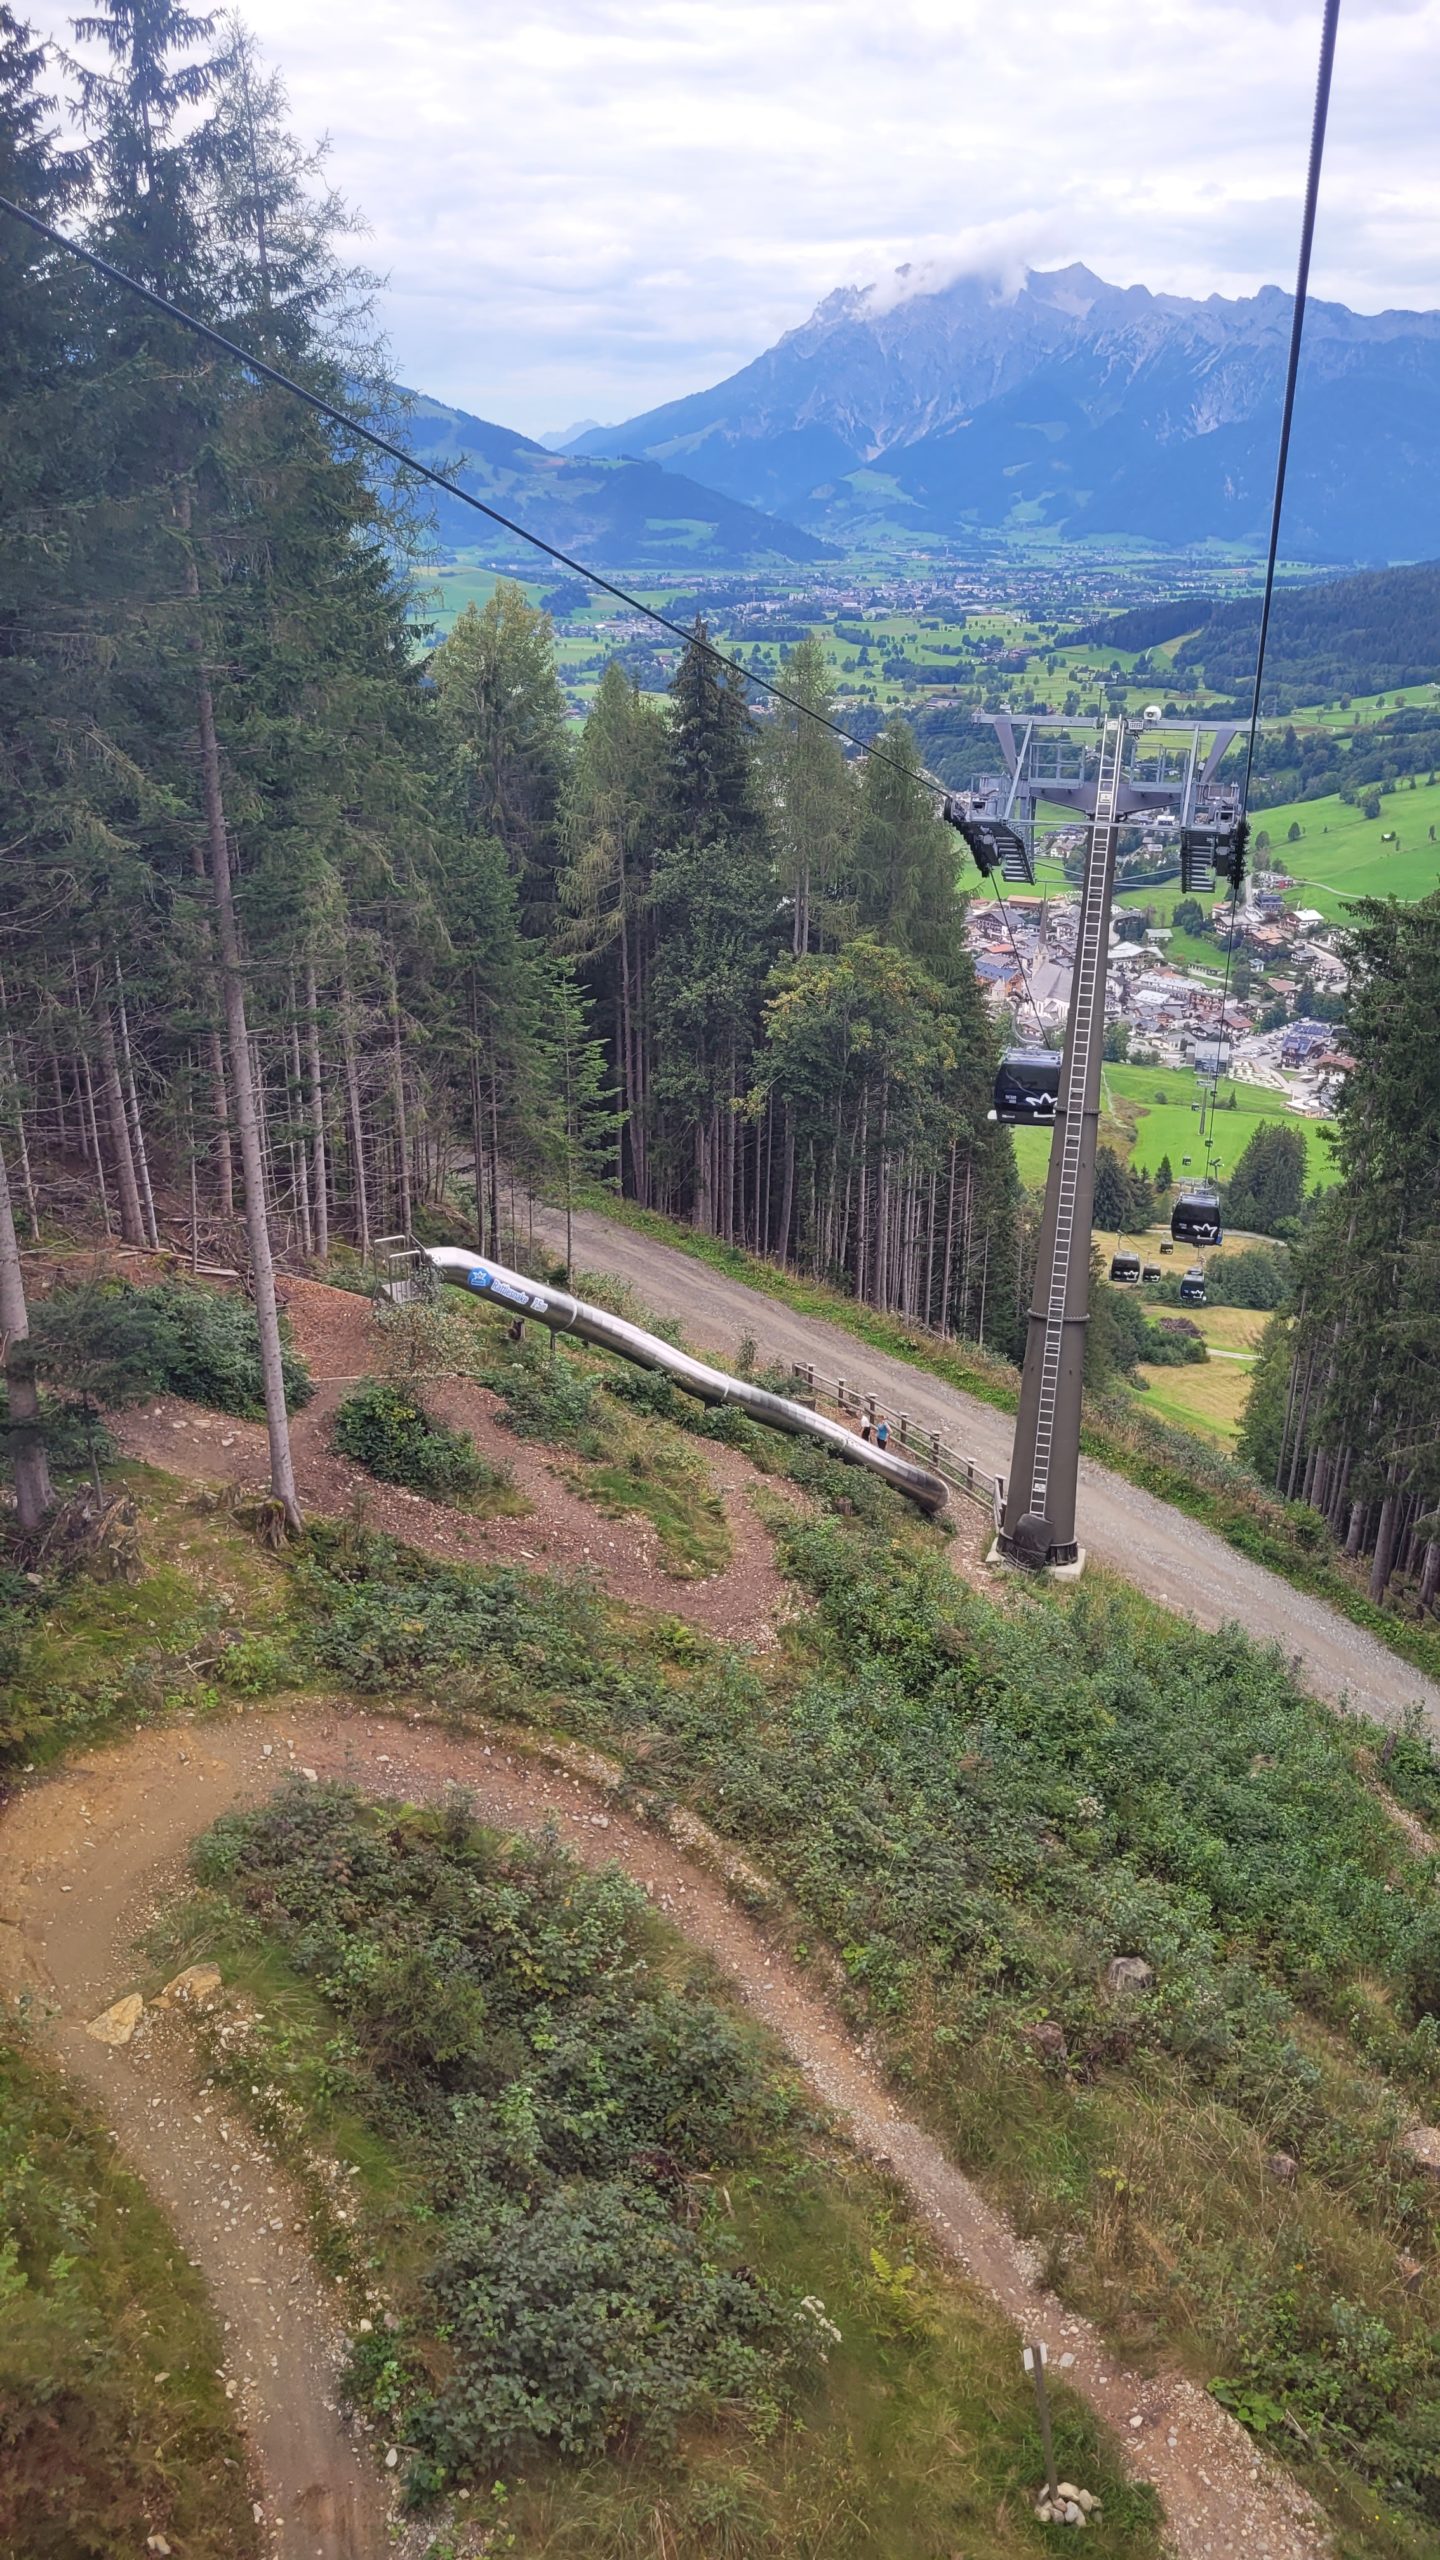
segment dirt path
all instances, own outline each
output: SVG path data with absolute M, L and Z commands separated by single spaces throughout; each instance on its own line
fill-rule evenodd
M 1210 1629 L 1235 1620 L 1260 1641 L 1278 1642 L 1311 1693 L 1393 1725 L 1418 1704 L 1433 1732 L 1440 1735 L 1440 1687 L 1345 1617 L 1251 1562 L 1214 1533 L 1090 1460 L 1082 1459 L 1080 1536 L 1092 1553 L 1147 1594 Z M 589 1211 L 574 1216 L 576 1265 L 621 1276 L 653 1312 L 682 1321 L 691 1344 L 728 1363 L 743 1335 L 754 1339 L 761 1359 L 795 1360 L 870 1389 L 991 1471 L 1008 1470 L 1013 1426 L 1009 1416 L 814 1316 L 805 1316 L 674 1248 L 666 1247 Z M 536 1233 L 553 1242 L 554 1214 L 536 1210 Z
M 87 2037 L 84 2023 L 137 1984 L 134 1937 L 182 1874 L 187 1843 L 227 1807 L 260 1799 L 287 1768 L 359 1784 L 373 1794 L 425 1801 L 458 1781 L 471 1789 L 481 1818 L 520 1829 L 555 1819 L 568 1846 L 590 1866 L 618 1860 L 692 1942 L 713 1956 L 865 2150 L 901 2181 L 944 2252 L 1029 2334 L 1046 2337 L 1052 2358 L 1118 2437 L 1132 2471 L 1160 2490 L 1176 2560 L 1313 2560 L 1329 2548 L 1323 2524 L 1298 2489 L 1196 2385 L 1172 2377 L 1144 2380 L 1117 2368 L 1095 2331 L 1038 2288 L 1024 2249 L 921 2128 L 903 2119 L 881 2081 L 806 1979 L 736 1906 L 707 1864 L 617 1808 L 599 1781 L 602 1764 L 585 1755 L 585 1776 L 501 1746 L 349 1707 L 147 1731 L 73 1762 L 13 1800 L 0 1819 L 0 1987 L 33 1993 L 48 2010 L 44 2031 L 63 2062 L 87 2083 L 206 2275 L 226 2324 L 237 2405 L 252 2438 L 274 2560 L 380 2560 L 389 2548 L 384 2497 L 336 2408 L 338 2321 L 297 2238 L 295 2205 L 243 2126 L 191 2079 L 169 2022 L 147 2018 L 131 2047 L 111 2051 Z
M 484 1520 L 375 1479 L 331 1448 L 332 1415 L 353 1382 L 379 1366 L 381 1336 L 368 1299 L 321 1284 L 287 1276 L 282 1286 L 296 1343 L 318 1383 L 315 1398 L 292 1421 L 292 1445 L 302 1506 L 329 1517 L 359 1515 L 372 1527 L 451 1562 L 516 1562 L 592 1574 L 613 1597 L 640 1608 L 668 1611 L 724 1640 L 764 1649 L 797 1600 L 775 1564 L 772 1543 L 750 1504 L 753 1490 L 791 1500 L 792 1487 L 756 1472 L 742 1453 L 714 1444 L 694 1444 L 725 1507 L 732 1551 L 729 1563 L 714 1576 L 690 1579 L 667 1572 L 652 1522 L 639 1514 L 610 1519 L 568 1481 L 565 1465 L 498 1422 L 499 1399 L 479 1385 L 455 1378 L 425 1386 L 426 1402 L 440 1418 L 470 1433 L 484 1458 L 508 1469 L 530 1513 Z M 269 1476 L 265 1427 L 218 1415 L 172 1396 L 114 1416 L 112 1426 L 124 1452 L 194 1481 L 265 1489 Z

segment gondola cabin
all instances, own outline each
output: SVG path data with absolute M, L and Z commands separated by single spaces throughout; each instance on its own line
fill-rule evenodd
M 1159 1281 L 1163 1276 L 1158 1263 L 1144 1265 L 1142 1273 L 1142 1280 L 1147 1284 Z
M 1044 1050 L 1013 1050 L 1004 1054 L 995 1080 L 992 1120 L 1013 1125 L 1050 1125 L 1054 1122 L 1060 1089 L 1061 1057 L 1059 1052 Z
M 1182 1305 L 1201 1306 L 1206 1303 L 1206 1289 L 1203 1265 L 1197 1265 L 1182 1275 L 1179 1287 L 1179 1300 Z
M 1224 1240 L 1220 1195 L 1212 1184 L 1195 1184 L 1183 1188 L 1172 1209 L 1171 1232 L 1173 1241 L 1193 1246 L 1217 1246 Z
M 1141 1278 L 1141 1262 L 1138 1254 L 1122 1251 L 1113 1255 L 1110 1266 L 1110 1278 L 1113 1283 L 1121 1285 L 1139 1285 Z

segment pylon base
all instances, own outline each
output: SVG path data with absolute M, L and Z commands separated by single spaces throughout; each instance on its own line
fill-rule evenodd
M 986 1555 L 985 1563 L 999 1570 L 1009 1570 L 1028 1574 L 1040 1571 L 1050 1578 L 1075 1582 L 1082 1576 L 1086 1561 L 1086 1550 L 1078 1545 L 1069 1557 L 1038 1566 L 1031 1561 L 1007 1550 L 1003 1538 L 997 1537 Z

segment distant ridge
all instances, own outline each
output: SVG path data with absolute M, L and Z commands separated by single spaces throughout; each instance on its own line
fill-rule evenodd
M 633 455 L 690 475 L 710 488 L 844 541 L 884 527 L 957 537 L 1045 528 L 1068 537 L 1135 537 L 1177 548 L 1209 540 L 1258 545 L 1265 531 L 1292 298 L 1273 285 L 1248 298 L 1195 300 L 1110 284 L 1078 265 L 1030 273 L 1012 294 L 979 275 L 959 276 L 932 290 L 903 270 L 883 288 L 845 288 L 828 296 L 809 319 L 728 380 L 611 428 L 589 430 L 568 450 L 581 455 Z M 1335 303 L 1311 302 L 1288 490 L 1283 546 L 1287 557 L 1340 564 L 1423 558 L 1440 551 L 1440 312 L 1354 313 Z
M 514 431 L 412 391 L 400 434 L 411 451 L 544 539 L 603 569 L 658 567 L 669 573 L 689 562 L 713 568 L 739 568 L 768 561 L 807 562 L 834 556 L 829 546 L 814 534 L 645 460 L 570 459 Z M 478 548 L 487 559 L 534 560 L 537 555 L 453 499 L 432 492 L 438 535 L 446 548 Z
M 1321 581 L 1277 596 L 1267 649 L 1267 693 L 1297 686 L 1305 699 L 1322 700 L 1432 686 L 1440 675 L 1440 560 Z M 1208 686 L 1233 693 L 1250 687 L 1258 632 L 1259 598 L 1223 603 L 1196 595 L 1093 620 L 1068 637 L 1103 647 L 1143 650 L 1181 639 L 1174 661 L 1180 669 L 1202 667 Z

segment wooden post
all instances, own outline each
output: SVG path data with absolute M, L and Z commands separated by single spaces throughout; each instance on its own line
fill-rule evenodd
M 1033 2376 L 1046 2471 L 1047 2494 L 1052 2504 L 1058 2504 L 1059 2486 L 1054 2454 L 1046 2375 L 1047 2349 L 1042 2341 L 1032 2345 L 1027 2344 L 1023 2350 L 1024 2369 Z

